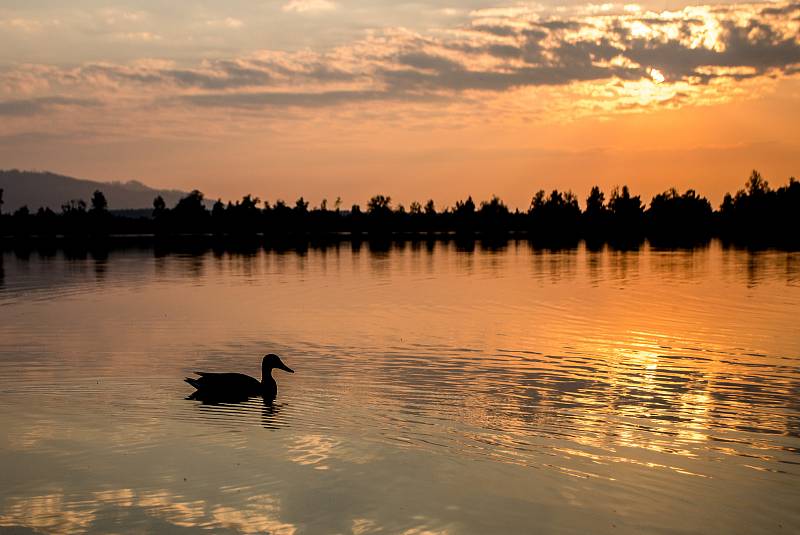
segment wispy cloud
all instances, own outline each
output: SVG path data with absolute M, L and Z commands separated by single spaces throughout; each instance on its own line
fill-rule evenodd
M 337 4 L 329 0 L 291 0 L 281 8 L 283 11 L 288 12 L 307 13 L 311 12 L 330 11 L 336 9 Z
M 120 9 L 114 8 L 108 8 L 100 11 L 99 15 L 106 24 L 111 26 L 121 24 L 139 23 L 146 20 L 148 16 L 147 12 Z
M 12 17 L 4 18 L 0 17 L 0 28 L 27 33 L 38 33 L 48 28 L 59 26 L 62 22 L 57 19 L 43 19 L 16 17 Z
M 148 42 L 159 41 L 162 39 L 162 35 L 147 31 L 141 31 L 139 32 L 116 32 L 109 34 L 110 38 L 122 41 L 135 41 Z
M 55 109 L 96 107 L 100 103 L 94 99 L 90 99 L 63 97 L 52 96 L 54 97 L 43 97 L 27 99 L 19 99 L 0 101 L 0 116 L 10 117 L 13 116 L 30 116 L 38 114 L 42 112 Z
M 206 25 L 210 27 L 235 29 L 240 28 L 245 25 L 242 20 L 230 17 L 227 17 L 222 19 L 214 19 L 206 21 Z

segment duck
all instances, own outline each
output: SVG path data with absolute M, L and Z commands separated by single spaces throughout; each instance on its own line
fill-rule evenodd
M 206 401 L 228 401 L 233 402 L 244 401 L 252 397 L 260 396 L 266 400 L 274 400 L 277 395 L 277 385 L 272 375 L 272 369 L 278 369 L 291 373 L 295 372 L 283 363 L 279 356 L 275 354 L 266 354 L 262 360 L 262 380 L 260 381 L 248 375 L 237 373 L 194 372 L 199 378 L 186 377 L 185 381 L 196 389 L 187 399 Z

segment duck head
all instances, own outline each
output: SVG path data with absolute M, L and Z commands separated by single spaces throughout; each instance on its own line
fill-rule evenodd
M 291 373 L 295 373 L 292 369 L 285 365 L 277 355 L 273 354 L 268 354 L 263 357 L 262 363 L 262 372 L 265 376 L 271 373 L 271 370 L 276 368 Z

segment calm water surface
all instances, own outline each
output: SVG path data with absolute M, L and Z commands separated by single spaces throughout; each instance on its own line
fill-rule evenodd
M 800 253 L 729 250 L 716 243 L 696 250 L 660 251 L 646 246 L 637 251 L 539 250 L 513 241 L 506 248 L 465 250 L 443 242 L 398 245 L 385 252 L 348 244 L 299 252 L 157 254 L 145 248 L 82 256 L 1 253 L 0 274 L 0 533 L 189 533 L 406 533 L 799 533 L 800 522 Z M 256 399 L 241 405 L 204 405 L 184 399 L 193 390 L 181 380 L 195 370 L 259 373 L 260 357 L 267 352 L 279 353 L 296 374 L 278 373 L 279 399 L 271 406 Z

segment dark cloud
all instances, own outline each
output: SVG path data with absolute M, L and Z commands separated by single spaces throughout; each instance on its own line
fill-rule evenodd
M 517 30 L 511 26 L 491 25 L 477 25 L 472 27 L 472 30 L 479 32 L 491 34 L 496 36 L 503 37 L 513 36 L 517 35 Z
M 270 73 L 264 70 L 251 67 L 232 60 L 217 60 L 204 69 L 186 69 L 143 67 L 131 67 L 101 64 L 87 65 L 80 70 L 80 74 L 87 78 L 95 76 L 102 76 L 117 82 L 131 82 L 145 85 L 174 84 L 183 87 L 193 87 L 201 89 L 233 89 L 260 86 L 270 83 L 271 79 Z
M 521 55 L 526 62 L 536 64 L 543 61 L 545 48 L 542 42 L 548 35 L 548 33 L 540 29 L 530 29 L 523 32 L 525 39 L 520 50 Z
M 491 45 L 486 48 L 486 52 L 495 57 L 503 59 L 515 59 L 521 57 L 522 53 L 521 49 L 519 47 L 510 45 Z
M 91 99 L 72 98 L 53 96 L 28 99 L 21 99 L 4 101 L 0 101 L 0 116 L 30 116 L 35 115 L 56 107 L 87 107 L 100 105 L 98 101 Z
M 99 65 L 95 64 L 82 67 L 78 75 L 68 74 L 67 77 L 78 78 L 89 78 L 101 76 L 117 82 L 132 82 L 142 84 L 159 84 L 164 82 L 164 75 L 158 71 L 152 70 L 132 69 L 127 67 L 111 65 Z
M 258 109 L 268 107 L 277 107 L 281 108 L 290 107 L 315 108 L 352 103 L 387 100 L 403 100 L 407 101 L 422 100 L 433 100 L 430 96 L 394 93 L 385 91 L 353 90 L 340 90 L 336 91 L 310 92 L 305 93 L 295 92 L 222 93 L 214 93 L 182 96 L 178 97 L 179 101 L 203 107 Z
M 356 77 L 351 73 L 331 66 L 320 60 L 315 61 L 295 66 L 287 66 L 275 61 L 261 60 L 249 60 L 250 65 L 264 69 L 272 73 L 276 76 L 298 80 L 313 80 L 323 82 L 342 82 L 353 81 Z
M 577 67 L 585 68 L 591 66 L 593 62 L 606 62 L 610 60 L 621 53 L 621 50 L 615 46 L 607 39 L 596 41 L 561 42 L 553 52 L 556 63 L 573 69 Z
M 57 132 L 49 132 L 27 131 L 10 134 L 4 134 L 0 135 L 0 148 L 9 148 L 13 146 L 24 145 L 36 145 L 47 142 L 60 141 L 74 141 L 76 138 L 76 134 L 72 132 L 67 133 Z
M 761 10 L 761 15 L 788 15 L 797 11 L 800 11 L 800 3 L 791 3 L 786 5 L 778 7 L 768 7 Z
M 737 26 L 730 22 L 723 22 L 724 31 L 721 38 L 723 45 L 722 51 L 700 47 L 692 49 L 676 40 L 661 42 L 640 39 L 632 39 L 627 42 L 623 54 L 630 59 L 639 63 L 656 67 L 671 79 L 681 79 L 696 75 L 699 67 L 748 67 L 760 74 L 771 68 L 786 69 L 791 65 L 800 62 L 800 45 L 794 38 L 782 38 L 771 26 L 752 20 L 745 25 Z
M 537 23 L 537 26 L 545 29 L 554 31 L 563 30 L 575 30 L 580 29 L 581 25 L 578 21 L 564 20 L 548 20 L 550 21 L 541 22 Z
M 429 72 L 407 69 L 384 70 L 379 73 L 392 92 L 416 91 L 421 92 L 478 90 L 493 91 L 503 91 L 514 87 L 560 85 L 576 81 L 599 80 L 616 76 L 626 79 L 644 75 L 644 71 L 624 69 L 616 67 L 609 68 L 583 63 L 571 65 L 558 65 L 528 66 L 506 71 L 486 71 L 470 70 L 458 64 L 452 65 L 445 69 Z
M 436 55 L 432 55 L 422 52 L 401 54 L 396 60 L 399 64 L 419 69 L 441 71 L 446 71 L 460 68 L 460 65 L 456 62 L 444 57 Z
M 171 70 L 161 71 L 162 75 L 170 79 L 180 86 L 204 89 L 233 89 L 262 86 L 268 84 L 271 80 L 270 74 L 262 70 L 246 68 L 231 63 L 230 65 L 223 65 L 211 73 L 194 70 Z

